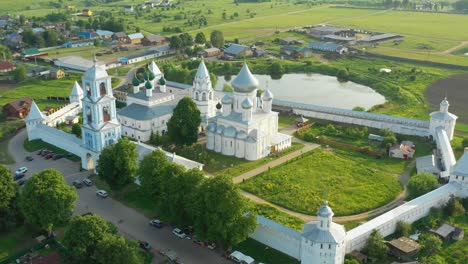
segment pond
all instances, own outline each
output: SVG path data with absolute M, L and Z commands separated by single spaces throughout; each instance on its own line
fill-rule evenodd
M 385 97 L 373 90 L 372 88 L 351 82 L 339 82 L 336 77 L 318 74 L 285 74 L 279 79 L 272 79 L 270 75 L 257 75 L 253 75 L 259 80 L 261 89 L 269 88 L 273 94 L 275 99 L 325 106 L 347 109 L 351 109 L 358 106 L 368 109 L 375 105 L 381 104 L 385 102 Z M 222 90 L 225 84 L 229 84 L 236 76 L 232 76 L 230 81 L 225 80 L 225 76 L 219 76 L 215 90 Z

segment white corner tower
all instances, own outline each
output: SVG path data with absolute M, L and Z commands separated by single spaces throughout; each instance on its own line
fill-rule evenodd
M 28 138 L 29 141 L 37 139 L 40 139 L 40 135 L 38 133 L 34 133 L 34 130 L 36 127 L 44 122 L 45 118 L 41 111 L 39 109 L 36 103 L 33 101 L 28 115 L 25 120 L 27 130 Z
M 88 150 L 99 153 L 107 146 L 114 144 L 121 136 L 121 126 L 117 119 L 116 111 L 115 98 L 113 95 L 111 84 L 111 78 L 103 67 L 97 64 L 96 58 L 94 61 L 94 65 L 87 70 L 82 79 L 82 87 L 84 87 L 84 96 L 82 100 L 83 108 L 82 145 Z
M 216 103 L 214 100 L 214 93 L 211 81 L 208 70 L 203 60 L 202 60 L 199 66 L 194 79 L 193 86 L 192 98 L 197 105 L 201 113 L 202 119 L 202 127 L 206 127 L 210 118 L 216 116 Z
M 345 252 L 345 244 L 346 232 L 344 226 L 332 222 L 333 213 L 332 209 L 328 206 L 328 202 L 326 200 L 317 213 L 317 221 L 310 222 L 304 225 L 302 234 L 301 249 L 301 264 L 338 264 L 344 262 Z
M 453 138 L 456 121 L 458 117 L 448 111 L 449 105 L 447 98 L 445 98 L 440 104 L 440 110 L 430 114 L 430 134 L 436 139 L 436 129 L 440 127 L 444 129 L 446 133 L 450 140 L 454 139 Z
M 71 93 L 69 97 L 70 103 L 77 103 L 81 106 L 80 107 L 82 106 L 82 101 L 84 93 L 83 92 L 82 87 L 77 83 L 79 82 L 75 82 Z

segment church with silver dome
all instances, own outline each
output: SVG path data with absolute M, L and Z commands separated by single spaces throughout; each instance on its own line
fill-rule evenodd
M 225 94 L 220 103 L 216 104 L 217 111 L 216 115 L 209 119 L 209 123 L 206 130 L 207 142 L 206 148 L 225 155 L 252 160 L 256 160 L 265 157 L 271 153 L 280 151 L 291 146 L 292 137 L 278 132 L 278 112 L 272 111 L 273 94 L 268 89 L 264 91 L 262 95 L 258 97 L 259 81 L 252 75 L 246 63 L 244 64 L 238 75 L 231 83 L 235 91 L 231 94 Z

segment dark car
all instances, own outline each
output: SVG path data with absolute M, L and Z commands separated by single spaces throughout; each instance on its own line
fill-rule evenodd
M 23 173 L 17 173 L 14 175 L 14 179 L 15 181 L 21 179 L 25 177 L 25 174 Z
M 155 227 L 157 228 L 161 228 L 163 227 L 163 223 L 158 219 L 154 219 L 149 222 L 150 225 Z
M 47 150 L 45 149 L 40 149 L 37 153 L 37 155 L 42 155 L 43 152 Z
M 52 152 L 50 153 L 48 153 L 45 157 L 45 159 L 51 159 L 54 155 L 54 153 Z
M 24 158 L 28 161 L 31 161 L 35 159 L 31 156 L 26 156 L 26 158 Z
M 21 179 L 17 181 L 17 184 L 20 186 L 25 185 L 23 184 L 27 181 L 23 179 Z
M 147 251 L 151 249 L 151 245 L 148 242 L 144 241 L 138 241 L 140 248 L 142 248 L 142 249 Z
M 50 151 L 48 150 L 43 150 L 40 155 L 43 156 L 44 156 L 48 155 Z
M 53 160 L 57 160 L 62 158 L 65 156 L 61 154 L 56 154 L 54 155 L 53 156 Z
M 78 189 L 81 188 L 83 186 L 82 183 L 82 181 L 80 180 L 74 180 L 72 183 L 73 186 L 76 186 L 74 187 Z

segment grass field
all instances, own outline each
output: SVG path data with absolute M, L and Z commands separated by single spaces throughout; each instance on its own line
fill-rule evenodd
M 299 264 L 299 261 L 269 247 L 254 240 L 250 238 L 246 240 L 235 246 L 234 245 L 234 250 L 239 251 L 255 259 L 255 263 L 283 264 Z
M 0 233 L 0 262 L 9 256 L 10 256 L 20 251 L 28 248 L 32 246 L 38 242 L 31 238 L 32 231 L 23 226 L 16 229 L 10 232 L 4 233 Z
M 40 139 L 29 141 L 26 138 L 23 145 L 25 150 L 29 152 L 33 152 L 45 148 L 52 151 L 57 154 L 61 154 L 66 156 L 64 157 L 72 161 L 79 161 L 82 159 L 79 157 L 74 155 L 68 156 L 68 152 L 64 150 L 52 145 L 42 141 Z
M 241 188 L 274 203 L 296 211 L 314 215 L 324 200 L 328 200 L 336 215 L 345 215 L 356 214 L 376 208 L 389 202 L 395 198 L 402 189 L 398 181 L 398 174 L 403 171 L 400 166 L 396 166 L 396 161 L 385 159 L 374 159 L 359 153 L 335 149 L 331 151 L 327 150 L 317 149 L 295 159 L 252 178 L 241 184 Z

